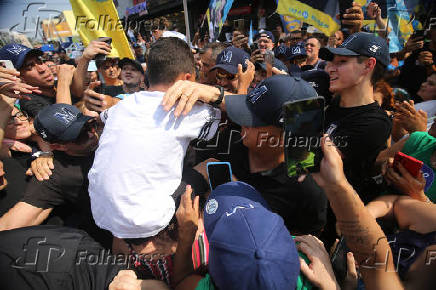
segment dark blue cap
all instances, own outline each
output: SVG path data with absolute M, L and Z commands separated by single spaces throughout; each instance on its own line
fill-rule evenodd
M 339 47 L 335 48 L 321 48 L 319 52 L 319 56 L 323 59 L 329 61 L 333 60 L 334 55 L 349 56 L 361 56 L 373 57 L 379 62 L 385 66 L 389 65 L 390 61 L 389 48 L 387 42 L 382 38 L 377 36 L 372 33 L 362 32 L 358 32 L 349 36 Z
M 274 67 L 282 71 L 288 72 L 288 68 L 287 67 L 283 62 L 276 58 L 274 58 L 274 60 L 273 67 Z M 267 67 L 265 62 L 256 62 L 255 64 L 256 68 L 259 68 L 265 71 L 267 70 Z
M 300 264 L 295 244 L 281 217 L 267 209 L 265 201 L 257 191 L 249 185 L 241 182 L 232 182 L 217 187 L 210 195 L 206 204 L 204 214 L 204 224 L 209 243 L 209 272 L 218 289 L 295 289 L 300 270 Z
M 250 127 L 261 127 L 273 125 L 278 127 L 282 127 L 282 107 L 285 102 L 309 98 L 318 96 L 316 92 L 310 84 L 298 77 L 292 77 L 288 75 L 276 75 L 262 81 L 247 95 L 231 95 L 225 96 L 226 112 L 230 119 L 241 126 Z
M 260 30 L 256 36 L 255 35 L 255 40 L 257 40 L 261 37 L 266 37 L 272 40 L 272 42 L 275 42 L 275 38 L 272 32 L 265 30 Z
M 216 64 L 211 70 L 219 68 L 223 69 L 229 73 L 234 75 L 238 73 L 238 64 L 242 65 L 243 69 L 246 69 L 247 66 L 245 62 L 250 59 L 250 55 L 243 50 L 232 46 L 230 46 L 224 50 L 218 55 L 216 60 Z
M 289 58 L 290 54 L 290 48 L 285 45 L 278 45 L 274 50 L 274 54 L 276 57 L 281 56 L 286 56 L 284 57 Z
M 34 126 L 39 135 L 46 141 L 51 142 L 62 141 L 67 142 L 76 140 L 80 133 L 83 127 L 92 117 L 83 115 L 75 106 L 64 104 L 54 104 L 44 108 L 39 112 L 34 121 Z
M 294 58 L 299 56 L 303 56 L 307 57 L 307 53 L 304 45 L 300 43 L 298 43 L 290 48 L 290 51 L 289 60 L 295 59 Z
M 5 60 L 10 60 L 13 64 L 16 69 L 19 70 L 23 64 L 24 61 L 26 57 L 29 53 L 34 53 L 39 56 L 44 54 L 43 53 L 40 49 L 32 49 L 23 45 L 16 43 L 12 43 L 4 46 L 0 49 L 0 59 Z

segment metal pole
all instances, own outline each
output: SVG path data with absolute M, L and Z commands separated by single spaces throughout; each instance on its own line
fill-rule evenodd
M 187 0 L 183 0 L 183 4 L 185 20 L 186 34 L 186 40 L 189 46 L 190 45 L 191 47 L 190 33 L 190 29 L 189 20 L 187 4 Z

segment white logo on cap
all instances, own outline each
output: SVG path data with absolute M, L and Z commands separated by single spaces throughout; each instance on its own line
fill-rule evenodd
M 279 49 L 279 54 L 285 54 L 286 52 L 286 48 L 282 46 L 280 46 Z
M 222 56 L 221 58 L 221 62 L 226 63 L 231 63 L 232 59 L 232 51 L 224 51 Z
M 263 86 L 257 87 L 252 91 L 248 97 L 247 97 L 249 101 L 253 104 L 255 104 L 261 96 L 263 96 L 268 90 L 268 89 L 265 85 L 261 85 Z
M 42 130 L 40 133 L 42 137 L 42 138 L 46 139 L 48 137 L 45 131 L 46 130 Z
M 357 36 L 356 35 L 352 35 L 350 36 L 342 43 L 341 47 L 345 47 L 349 45 L 353 40 L 357 38 Z
M 218 203 L 215 199 L 211 199 L 211 201 L 210 199 L 206 205 L 206 213 L 212 215 L 210 214 L 214 214 L 217 211 L 218 207 Z
M 301 50 L 300 46 L 295 46 L 297 47 L 293 47 L 292 50 L 292 54 L 301 54 Z
M 238 209 L 254 209 L 254 206 L 251 204 L 249 204 L 248 207 L 241 206 L 237 206 L 233 209 L 231 213 L 226 212 L 226 216 L 228 217 L 234 214 L 235 214 Z
M 58 112 L 54 114 L 54 117 L 59 120 L 63 122 L 67 125 L 77 119 L 77 117 L 74 113 L 69 110 L 65 108 L 62 108 L 61 111 L 63 112 Z
M 18 55 L 22 52 L 26 50 L 25 48 L 15 44 L 12 45 L 12 46 L 7 49 L 7 51 L 11 53 L 11 54 Z
M 382 46 L 375 45 L 371 45 L 368 49 L 369 51 L 375 54 L 381 47 Z

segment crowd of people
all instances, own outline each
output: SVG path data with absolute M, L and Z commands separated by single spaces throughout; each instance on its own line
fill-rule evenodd
M 436 105 L 436 26 L 430 27 L 424 37 L 411 36 L 402 51 L 390 55 L 386 33 L 362 32 L 363 13 L 360 6 L 354 3 L 341 20 L 349 28 L 335 32 L 330 38 L 304 31 L 283 32 L 259 30 L 251 44 L 247 31 L 233 30 L 230 42 L 210 42 L 197 35 L 189 44 L 183 34 L 168 30 L 168 23 L 161 19 L 154 24 L 151 38 L 137 34 L 131 46 L 136 59 L 107 57 L 95 59 L 97 55 L 110 55 L 111 45 L 97 40 L 90 42 L 78 58 L 70 60 L 62 50 L 50 53 L 12 42 L 0 48 L 0 60 L 10 60 L 15 69 L 0 66 L 0 266 L 1 289 L 425 289 L 434 289 L 436 268 Z M 318 172 L 289 177 L 285 161 L 283 114 L 284 103 L 318 96 L 324 97 L 326 105 L 323 137 L 320 143 L 323 155 Z M 228 162 L 231 166 L 232 181 L 211 189 L 207 169 L 209 162 Z M 422 162 L 422 167 L 415 176 L 404 165 L 393 166 L 393 160 L 399 151 Z M 376 20 L 379 28 L 386 29 L 376 4 L 372 3 L 369 15 Z

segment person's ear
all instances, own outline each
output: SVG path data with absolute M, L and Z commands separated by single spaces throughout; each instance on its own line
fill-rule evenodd
M 183 77 L 183 80 L 187 80 L 195 82 L 195 72 L 193 73 L 185 73 Z
M 365 70 L 369 72 L 373 70 L 375 68 L 376 62 L 377 62 L 375 58 L 371 57 L 365 62 Z
M 67 149 L 65 145 L 64 144 L 54 143 L 50 143 L 50 147 L 52 150 L 53 151 L 66 151 Z

